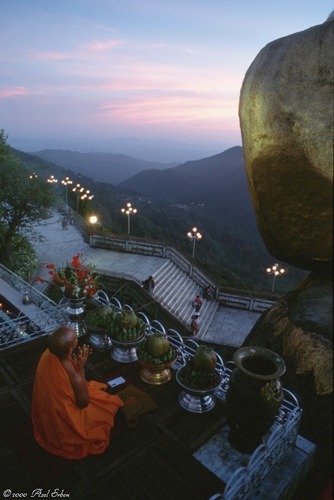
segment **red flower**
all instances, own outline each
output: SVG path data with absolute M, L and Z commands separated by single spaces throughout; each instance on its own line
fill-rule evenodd
M 54 285 L 61 289 L 64 294 L 72 298 L 89 297 L 95 294 L 98 289 L 98 285 L 99 275 L 97 275 L 93 267 L 85 264 L 83 260 L 80 260 L 80 254 L 78 252 L 66 266 L 58 269 L 52 263 L 45 266 L 49 270 L 48 272 L 52 279 Z M 46 282 L 47 281 L 37 276 L 36 281 Z

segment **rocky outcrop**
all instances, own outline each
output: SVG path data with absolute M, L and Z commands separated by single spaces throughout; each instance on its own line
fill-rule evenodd
M 316 460 L 328 481 L 332 475 L 333 371 L 333 288 L 332 277 L 333 165 L 334 55 L 334 18 L 332 14 L 325 23 L 275 41 L 263 48 L 246 73 L 241 91 L 239 112 L 247 177 L 259 228 L 268 250 L 274 257 L 297 267 L 310 270 L 310 275 L 262 315 L 245 340 L 243 346 L 261 346 L 271 349 L 283 357 L 287 368 L 282 384 L 293 391 L 300 400 L 303 411 L 301 427 L 302 434 L 318 445 Z
M 296 388 L 298 393 L 302 393 L 307 379 L 312 378 L 312 389 L 319 395 L 331 394 L 333 390 L 333 347 L 332 342 L 333 320 L 332 315 L 333 305 L 332 295 L 333 285 L 332 280 L 326 276 L 320 276 L 313 273 L 295 288 L 281 299 L 271 308 L 262 315 L 245 340 L 244 345 L 259 345 L 273 350 L 284 358 L 288 366 L 286 381 L 291 389 Z
M 263 48 L 248 69 L 241 89 L 239 110 L 246 169 L 252 198 L 260 231 L 270 253 L 276 258 L 301 268 L 313 270 L 323 270 L 332 264 L 333 156 L 334 61 L 334 19 L 322 24 L 277 40 Z

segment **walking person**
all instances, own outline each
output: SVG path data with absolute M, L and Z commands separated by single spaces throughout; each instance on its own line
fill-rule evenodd
M 200 296 L 201 295 L 196 295 L 196 297 L 193 302 L 193 307 L 195 308 L 195 312 L 198 314 L 202 306 L 202 300 Z
M 67 229 L 67 220 L 65 216 L 63 217 L 61 222 L 62 226 L 63 229 Z
M 149 276 L 143 283 L 143 288 L 151 295 L 153 295 L 155 286 L 155 282 L 153 276 Z
M 199 314 L 194 314 L 192 317 L 191 327 L 192 335 L 196 337 L 199 331 Z
M 212 287 L 210 286 L 212 285 L 209 285 L 205 287 L 203 293 L 203 298 L 207 300 L 207 301 L 211 301 L 214 300 L 214 292 Z

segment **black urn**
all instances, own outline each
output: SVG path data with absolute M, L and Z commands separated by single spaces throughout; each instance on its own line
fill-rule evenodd
M 235 367 L 231 374 L 229 386 L 226 396 L 226 413 L 229 430 L 228 438 L 231 445 L 237 450 L 244 453 L 250 453 L 262 442 L 262 437 L 266 434 L 273 423 L 283 399 L 282 385 L 280 379 L 286 369 L 284 360 L 274 352 L 262 347 L 243 347 L 236 351 L 233 358 Z

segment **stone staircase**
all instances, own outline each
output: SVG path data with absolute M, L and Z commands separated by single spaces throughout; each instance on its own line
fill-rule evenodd
M 167 310 L 189 329 L 191 324 L 194 309 L 192 305 L 195 298 L 198 294 L 202 296 L 202 288 L 187 274 L 171 261 L 168 261 L 157 271 L 153 275 L 155 282 L 154 298 Z M 217 310 L 219 305 L 217 301 L 207 301 L 203 300 L 203 304 L 200 311 L 199 322 L 200 326 L 198 336 L 200 338 L 204 336 Z

